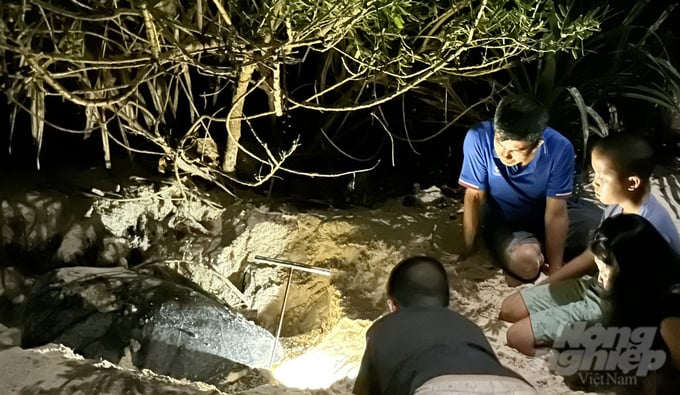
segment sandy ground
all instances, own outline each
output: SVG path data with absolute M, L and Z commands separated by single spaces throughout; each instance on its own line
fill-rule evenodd
M 0 394 L 201 394 L 205 393 L 276 394 L 349 394 L 359 365 L 364 346 L 364 333 L 369 324 L 386 311 L 384 284 L 393 265 L 405 257 L 417 254 L 427 254 L 439 258 L 446 266 L 453 290 L 452 307 L 473 321 L 482 328 L 502 362 L 526 378 L 542 394 L 575 393 L 564 384 L 563 379 L 550 373 L 543 358 L 527 358 L 505 345 L 505 334 L 509 324 L 496 320 L 503 297 L 518 289 L 507 287 L 503 274 L 491 263 L 487 253 L 482 251 L 464 261 L 458 261 L 455 252 L 460 249 L 460 202 L 440 195 L 437 189 L 421 194 L 422 203 L 417 207 L 405 207 L 400 200 L 388 201 L 378 209 L 324 210 L 301 210 L 283 205 L 274 210 L 261 205 L 245 204 L 237 209 L 248 217 L 247 228 L 230 246 L 225 256 L 244 255 L 247 261 L 257 254 L 271 254 L 281 258 L 330 269 L 332 274 L 323 297 L 314 297 L 324 303 L 306 307 L 301 302 L 286 311 L 282 341 L 287 356 L 275 366 L 271 373 L 261 374 L 250 382 L 244 378 L 234 384 L 218 388 L 206 384 L 181 381 L 100 361 L 84 360 L 64 346 L 50 345 L 37 349 L 24 350 L 17 346 L 20 335 L 16 328 L 0 327 Z M 676 203 L 679 183 L 673 175 L 668 180 L 655 183 L 654 192 L 668 202 L 677 219 L 680 205 Z M 262 303 L 271 303 L 268 330 L 277 322 L 282 293 L 276 292 Z M 292 289 L 303 289 L 313 275 L 294 274 Z M 287 270 L 269 268 L 278 272 L 278 287 L 283 286 Z M 299 290 L 297 300 L 305 300 L 305 292 Z M 245 289 L 244 296 L 255 298 L 256 293 L 250 294 Z M 305 332 L 294 331 L 305 323 Z M 315 328 L 307 328 L 310 321 Z

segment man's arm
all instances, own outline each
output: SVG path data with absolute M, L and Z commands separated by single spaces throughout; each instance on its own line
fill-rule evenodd
M 484 191 L 468 188 L 465 193 L 464 202 L 463 225 L 463 233 L 465 246 L 464 257 L 472 255 L 476 250 L 476 243 L 479 231 L 482 215 L 482 209 L 486 193 Z
M 547 262 L 550 276 L 555 273 L 562 267 L 564 249 L 568 231 L 569 221 L 566 200 L 555 198 L 547 198 L 545 216 L 545 245 Z
M 572 278 L 578 278 L 589 273 L 591 271 L 597 267 L 594 261 L 594 256 L 590 250 L 586 250 L 581 254 L 573 259 L 553 273 L 539 284 L 550 284 Z
M 482 211 L 482 206 L 485 196 L 485 192 L 488 188 L 488 161 L 491 155 L 488 141 L 485 137 L 491 130 L 491 124 L 483 122 L 470 129 L 466 135 L 463 146 L 463 163 L 458 183 L 466 189 L 464 200 L 463 231 L 465 249 L 459 258 L 463 259 L 475 252 L 477 236 L 481 221 Z

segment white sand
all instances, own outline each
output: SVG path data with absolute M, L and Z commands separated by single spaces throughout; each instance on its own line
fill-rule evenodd
M 458 262 L 453 252 L 460 249 L 460 218 L 450 221 L 449 216 L 459 211 L 460 202 L 440 208 L 435 203 L 424 208 L 405 208 L 397 201 L 389 201 L 379 210 L 357 209 L 344 211 L 332 210 L 297 213 L 292 210 L 276 213 L 249 222 L 245 240 L 237 239 L 227 252 L 233 256 L 242 257 L 263 252 L 315 266 L 330 268 L 333 273 L 328 290 L 329 301 L 318 329 L 282 339 L 288 355 L 274 369 L 273 374 L 281 383 L 261 386 L 239 393 L 252 395 L 293 394 L 349 394 L 363 353 L 365 331 L 372 321 L 385 312 L 384 285 L 391 267 L 402 258 L 416 254 L 429 254 L 441 259 L 446 265 L 454 292 L 452 298 L 453 308 L 477 323 L 484 331 L 502 362 L 526 378 L 543 394 L 574 393 L 563 383 L 563 379 L 548 372 L 545 362 L 539 358 L 529 358 L 504 345 L 508 324 L 497 320 L 500 304 L 504 297 L 518 289 L 507 287 L 500 271 L 491 264 L 487 253 L 481 252 L 463 262 Z M 18 347 L 17 330 L 0 327 L 0 394 L 127 394 L 222 393 L 214 387 L 201 383 L 189 383 L 135 370 L 124 369 L 105 362 L 84 360 L 65 347 L 52 345 L 32 350 L 23 350 Z M 286 318 L 289 326 L 305 318 L 303 313 L 291 314 Z M 278 306 L 280 302 L 280 292 L 263 302 Z M 271 318 L 278 318 L 277 308 L 271 307 Z M 301 276 L 292 287 L 304 287 Z M 244 205 L 243 210 L 254 214 L 256 209 Z M 279 280 L 284 279 L 287 271 L 280 270 Z M 275 244 L 259 245 L 254 240 Z M 295 389 L 307 387 L 318 389 Z

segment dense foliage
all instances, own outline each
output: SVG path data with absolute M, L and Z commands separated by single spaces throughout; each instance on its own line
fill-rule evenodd
M 127 150 L 157 156 L 160 167 L 178 175 L 187 174 L 203 177 L 229 190 L 229 184 L 260 185 L 278 172 L 311 174 L 285 166 L 284 162 L 303 143 L 294 136 L 312 132 L 334 143 L 321 126 L 291 132 L 282 140 L 279 120 L 302 112 L 319 114 L 337 126 L 346 118 L 334 116 L 368 109 L 383 127 L 388 123 L 380 107 L 410 91 L 429 98 L 430 104 L 457 103 L 449 117 L 454 119 L 473 105 L 457 97 L 451 81 L 479 79 L 560 52 L 572 59 L 583 56 L 584 41 L 598 31 L 605 9 L 575 5 L 577 1 L 491 0 L 269 0 L 258 2 L 236 0 L 162 1 L 99 0 L 85 3 L 74 0 L 10 0 L 0 3 L 0 50 L 3 74 L 2 84 L 10 105 L 11 134 L 19 113 L 30 113 L 32 135 L 39 149 L 45 133 L 101 134 L 105 162 L 109 164 L 112 143 Z M 237 153 L 257 162 L 259 166 L 245 177 L 236 175 Z M 66 119 L 51 108 L 68 108 L 77 116 Z M 356 173 L 374 167 L 376 163 L 360 163 L 348 173 Z M 444 91 L 432 91 L 428 84 L 445 85 Z M 318 169 L 313 176 L 337 176 Z M 241 140 L 243 127 L 248 137 Z M 386 126 L 381 133 L 391 134 Z

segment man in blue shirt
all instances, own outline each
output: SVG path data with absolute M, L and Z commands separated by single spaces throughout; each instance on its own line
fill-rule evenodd
M 463 230 L 466 250 L 464 256 L 474 253 L 480 227 L 488 245 L 508 275 L 523 282 L 535 281 L 543 265 L 547 265 L 550 275 L 562 267 L 568 233 L 576 255 L 586 248 L 587 231 L 597 226 L 599 216 L 582 216 L 585 222 L 576 229 L 571 229 L 566 200 L 572 193 L 575 156 L 571 142 L 552 128 L 547 127 L 548 113 L 535 99 L 522 95 L 513 95 L 505 98 L 498 104 L 493 121 L 480 122 L 469 130 L 464 142 L 464 159 L 459 183 L 467 189 L 464 201 Z

